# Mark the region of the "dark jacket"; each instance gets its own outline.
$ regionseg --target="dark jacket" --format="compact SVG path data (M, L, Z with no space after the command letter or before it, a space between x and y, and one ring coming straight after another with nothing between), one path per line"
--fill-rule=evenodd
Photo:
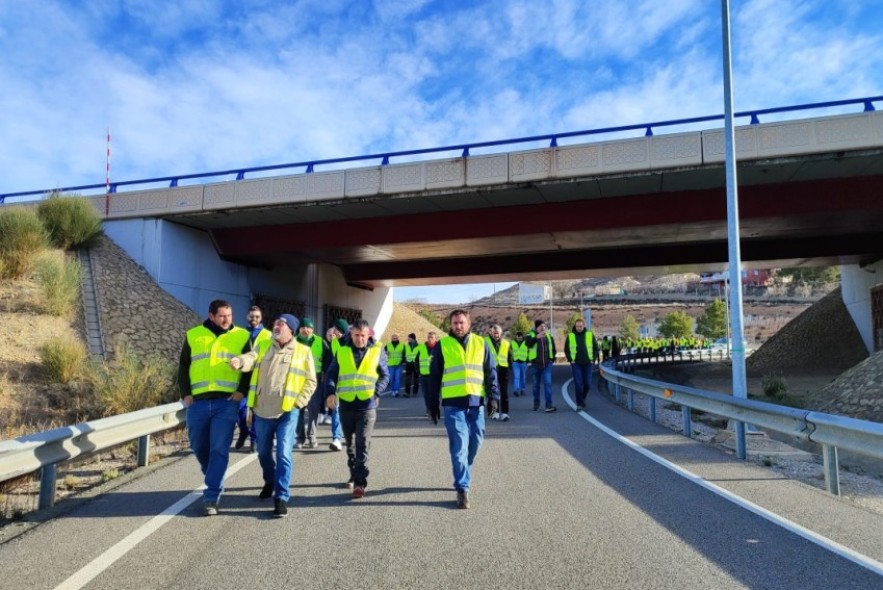
M485 396L468 396L442 400L442 405L456 407L475 407L483 405L486 397L500 401L500 397L497 379L495 359L491 347L486 345L483 362L484 384ZM442 352L441 340L430 350L430 367L428 399L430 407L439 405L442 377L444 373L444 356ZM475 334L469 333L462 339L457 338L452 334L448 334L456 339L465 348L469 338L482 338Z
M548 364L554 364L554 359L557 352L554 337L551 338L551 360L547 347L547 337L538 338L535 331L531 331L524 339L529 349L537 344L537 354L535 359L531 363L544 369ZM551 336L547 330L546 334Z
M375 387L375 395L367 400L355 400L351 402L344 402L338 399L339 404L344 404L351 409L362 410L373 409L377 407L380 393L386 390L390 379L386 351L382 349L377 369L378 377ZM339 365L336 356L325 373L325 398L331 395L336 395L336 389L339 376ZM341 345L352 349L355 366L359 366L368 348L375 345L374 339L370 338L365 348L360 349L354 347L351 341Z

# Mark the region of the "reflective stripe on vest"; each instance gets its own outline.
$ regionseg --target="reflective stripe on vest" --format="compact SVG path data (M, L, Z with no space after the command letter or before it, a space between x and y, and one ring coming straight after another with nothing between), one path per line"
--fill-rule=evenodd
M430 373L430 366L431 358L429 350L425 343L418 346L419 370L421 375L428 376Z
M568 335L568 344L570 351L571 362L575 362L577 351L576 333L570 332ZM585 337L586 348L589 360L594 360L594 352L592 342L593 339L591 330L587 330L583 333Z
M258 333L253 342L251 342L251 350L257 349L258 345L263 342L267 341L272 342L272 332L266 328L262 328ZM250 341L252 336L249 336Z
M250 334L247 330L236 327L218 336L204 326L200 325L187 331L186 336L191 352L189 372L191 389L190 394L194 396L209 392L232 393L238 389L240 373L229 367L229 360L241 352L248 342Z
M518 341L511 342L511 346L513 353L513 361L518 362L524 362L528 360L528 355L529 351L527 346L525 342L523 341L519 343Z
M352 402L356 400L365 401L374 396L376 383L378 379L377 371L382 353L382 348L376 345L367 349L358 368L356 367L352 348L348 346L341 346L337 354L337 359L339 366L339 375L336 390L336 394L341 401Z
M439 341L445 365L441 383L441 399L464 397L471 395L484 396L484 374L483 365L485 353L485 341L476 335L470 334L465 349L454 337L446 336Z
M292 351L291 359L285 382L281 407L281 412L289 412L295 408L297 399L303 389L309 375L308 366L308 356L312 354L310 348L297 342ZM247 407L254 407L259 379L260 365L264 357L272 345L272 340L260 342L256 360L251 376L247 403Z
M404 344L400 341L397 345L391 342L386 345L386 349L388 356L388 366L393 367L398 366L404 361Z
M409 344L405 344L405 361L412 364L415 360L420 347L419 345L416 345L412 348Z

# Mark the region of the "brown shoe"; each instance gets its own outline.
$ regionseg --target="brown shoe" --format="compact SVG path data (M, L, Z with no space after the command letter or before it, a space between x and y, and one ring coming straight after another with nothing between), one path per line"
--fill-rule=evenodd
M470 505L468 494L468 492L464 490L457 492L457 507L460 509L469 509Z
M365 487L361 485L356 485L353 489L353 496L355 499L359 499L363 497L365 494Z

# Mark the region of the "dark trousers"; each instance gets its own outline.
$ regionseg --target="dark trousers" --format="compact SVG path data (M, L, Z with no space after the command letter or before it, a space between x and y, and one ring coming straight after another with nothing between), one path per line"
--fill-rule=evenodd
M345 402L339 405L339 414L346 446L347 458L351 481L358 486L367 486L367 480L369 473L369 455L371 438L376 420L376 409L355 409Z
M592 376L593 368L593 364L585 364L571 363L576 402L576 406L584 406L587 397L591 387Z
M509 412L509 395L508 391L509 377L509 367L496 366L496 367L500 398L500 412L508 414Z
M417 364L414 362L406 362L404 370L405 374L404 392L406 396L417 396L419 385L419 372Z
M420 375L420 386L423 392L423 396L426 410L427 414L428 414L430 410L430 406L428 396L430 376L428 375Z

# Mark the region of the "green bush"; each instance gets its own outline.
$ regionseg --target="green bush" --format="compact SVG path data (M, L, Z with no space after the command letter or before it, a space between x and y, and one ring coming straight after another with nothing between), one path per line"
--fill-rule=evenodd
M48 240L46 232L37 214L33 209L22 207L12 207L12 208L0 210L0 278L13 279L21 278L29 272L36 256L39 252L47 247Z
M81 274L80 266L78 261L68 257L60 250L42 252L35 261L35 270L36 278L41 290L44 308L48 313L61 317L69 317L74 310L79 298Z
M765 396L772 399L777 400L785 398L788 394L788 387L784 378L776 375L766 375L762 377L761 386Z
M111 416L156 406L172 400L172 390L175 367L157 355L143 358L123 344L118 346L115 361L103 363L95 367L91 374L98 411L102 416Z
M84 374L84 370L87 365L88 352L84 343L70 336L52 338L39 348L43 368L54 381L61 383L69 383Z
M90 245L102 232L102 224L99 214L88 199L78 196L62 196L57 193L52 193L49 197L38 204L38 215L49 234L52 243L56 248L67 249L77 248Z

